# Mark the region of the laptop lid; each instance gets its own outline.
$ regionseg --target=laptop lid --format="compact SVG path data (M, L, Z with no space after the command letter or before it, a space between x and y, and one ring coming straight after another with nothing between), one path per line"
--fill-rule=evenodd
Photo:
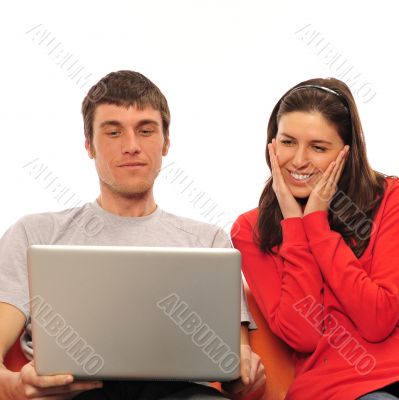
M218 381L231 380L239 377L240 327L241 255L236 249L152 247L33 245L28 248L28 265L33 344L36 370L42 375L71 373L78 378L102 379L179 380Z

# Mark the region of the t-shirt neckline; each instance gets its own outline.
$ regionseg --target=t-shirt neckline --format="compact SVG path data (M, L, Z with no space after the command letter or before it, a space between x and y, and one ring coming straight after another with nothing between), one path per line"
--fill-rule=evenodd
M108 219L120 222L124 221L125 222L132 222L136 223L153 221L158 220L161 214L161 210L157 204L155 209L152 213L148 215L139 217L123 216L112 213L104 209L98 204L97 199L90 203L91 207L93 208L96 213Z

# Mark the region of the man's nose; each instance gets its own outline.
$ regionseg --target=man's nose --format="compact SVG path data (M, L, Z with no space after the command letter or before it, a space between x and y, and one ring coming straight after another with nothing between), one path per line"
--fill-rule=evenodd
M122 139L122 144L121 142L122 149L122 153L131 153L133 154L141 151L140 141L136 134L132 131L133 132L127 132Z

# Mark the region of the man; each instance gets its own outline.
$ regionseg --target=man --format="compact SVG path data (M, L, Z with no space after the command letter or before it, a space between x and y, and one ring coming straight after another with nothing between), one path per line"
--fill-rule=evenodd
M161 168L162 157L167 155L169 147L169 129L170 115L166 99L160 91L149 79L138 73L130 71L119 71L107 75L91 88L82 104L86 149L90 158L94 159L100 183L100 196L94 202L60 212L29 215L22 218L7 231L0 242L0 349L1 363L8 350L17 339L27 320L26 328L22 338L23 349L29 358L33 357L29 319L26 256L27 247L32 244L122 245L143 246L231 247L227 234L217 227L166 213L157 207L153 193L153 184ZM141 399L203 398L211 399L223 397L220 393L208 386L186 382L146 382L120 382L74 381L72 375L37 376L33 360L16 373L6 370L2 363L0 370L0 398L17 400L29 398L42 399ZM224 394L233 396L246 394L264 385L264 370L259 358L249 347L246 322L250 322L244 297L242 301L241 379L224 386ZM92 220L97 221L93 230Z

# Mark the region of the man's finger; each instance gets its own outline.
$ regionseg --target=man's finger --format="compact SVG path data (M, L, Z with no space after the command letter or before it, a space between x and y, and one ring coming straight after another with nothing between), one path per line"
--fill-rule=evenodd
M227 392L231 394L236 394L241 392L241 391L247 386L242 383L241 379L237 379L237 380L230 382L224 383L222 384L222 388Z
M102 387L102 382L92 381L88 382L84 381L79 381L69 385L48 387L44 388L35 387L30 384L26 389L25 394L30 397L38 398L40 396L46 397L46 400L50 396L64 396L71 397L73 393L97 389Z
M249 358L245 358L241 359L241 380L244 385L248 385L251 381L250 377L251 369L251 362Z
M252 363L250 371L250 382L252 383L256 381L257 377L259 374L259 370L262 369L263 371L263 365L261 365L261 360L259 356L257 356L252 358Z
M21 371L21 377L23 382L33 386L45 388L47 387L60 386L68 384L73 381L73 376L71 375L40 376L38 376L34 367L34 362L30 362L30 363L24 366Z
M253 395L256 392L258 392L256 398L261 395L263 394L265 387L265 380L264 378L256 381L253 385L249 387L245 387L243 391L240 392L240 397L243 397L249 394Z

